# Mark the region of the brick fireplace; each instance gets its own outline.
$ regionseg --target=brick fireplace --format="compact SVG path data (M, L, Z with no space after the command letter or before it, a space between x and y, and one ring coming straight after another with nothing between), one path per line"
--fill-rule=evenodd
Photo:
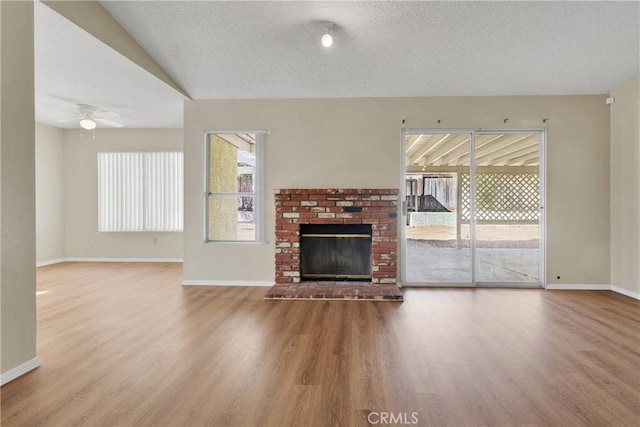
M371 224L371 284L396 284L398 238L397 233L397 213L398 189L281 189L275 191L276 227L276 253L275 257L276 271L275 284L297 283L301 281L300 262L300 225L305 224L325 224L330 225L353 224Z

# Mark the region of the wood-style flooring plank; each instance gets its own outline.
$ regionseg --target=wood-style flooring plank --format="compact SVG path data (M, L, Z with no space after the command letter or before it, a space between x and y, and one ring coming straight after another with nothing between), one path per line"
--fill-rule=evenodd
M537 289L405 289L405 303L340 301L264 301L265 288L181 286L181 265L157 263L66 263L38 268L38 353L43 366L1 388L2 426L342 426L395 425L415 421L422 426L585 426L637 426L640 422L640 302L609 291L549 291ZM383 414L394 415L394 423L380 424Z

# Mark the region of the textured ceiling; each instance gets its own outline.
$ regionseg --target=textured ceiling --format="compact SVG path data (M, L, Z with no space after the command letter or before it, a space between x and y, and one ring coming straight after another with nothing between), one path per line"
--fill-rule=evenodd
M138 2L116 1L101 3L158 62L195 98L257 98L498 95L531 94L584 94L605 93L639 74L640 3L636 2L325 2ZM323 49L320 44L321 22L332 21L337 28L332 49Z
M284 2L102 1L103 6L194 99L409 96L455 96L606 93L640 73L640 2L344 2ZM182 127L182 97L136 65L45 6L36 1L36 120L58 126L77 127L77 123L56 123L71 114L60 110L82 103L120 112L127 127ZM330 50L320 47L321 22L336 23L335 44Z
M78 111L77 104L88 104L102 109L117 112L123 116L116 120L128 127L182 127L183 97L145 71L41 3L35 1L35 57L36 121L58 127L79 128L79 121L57 122L74 117ZM98 122L98 129L110 127Z

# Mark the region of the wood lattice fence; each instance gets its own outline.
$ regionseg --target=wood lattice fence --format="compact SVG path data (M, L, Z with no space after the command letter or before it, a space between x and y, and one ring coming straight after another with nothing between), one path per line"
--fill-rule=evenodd
M540 216L540 182L538 173L477 173L475 178L476 198L476 222L481 223L538 223ZM460 222L469 223L471 218L470 203L470 174L461 174L460 179L461 186L460 193Z

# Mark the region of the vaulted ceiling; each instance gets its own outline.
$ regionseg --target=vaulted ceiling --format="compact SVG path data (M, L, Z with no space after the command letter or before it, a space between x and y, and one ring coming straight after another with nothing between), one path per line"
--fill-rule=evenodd
M276 98L519 95L562 94L605 94L640 73L640 2L628 2L415 2L393 1L332 2L152 1L101 1L105 9L190 97L197 99L226 98ZM36 60L37 120L55 125L73 127L77 124L58 123L79 103L122 112L127 127L181 127L183 101L186 97L131 60L44 5L36 1ZM334 22L334 45L327 50L319 44L324 22Z

